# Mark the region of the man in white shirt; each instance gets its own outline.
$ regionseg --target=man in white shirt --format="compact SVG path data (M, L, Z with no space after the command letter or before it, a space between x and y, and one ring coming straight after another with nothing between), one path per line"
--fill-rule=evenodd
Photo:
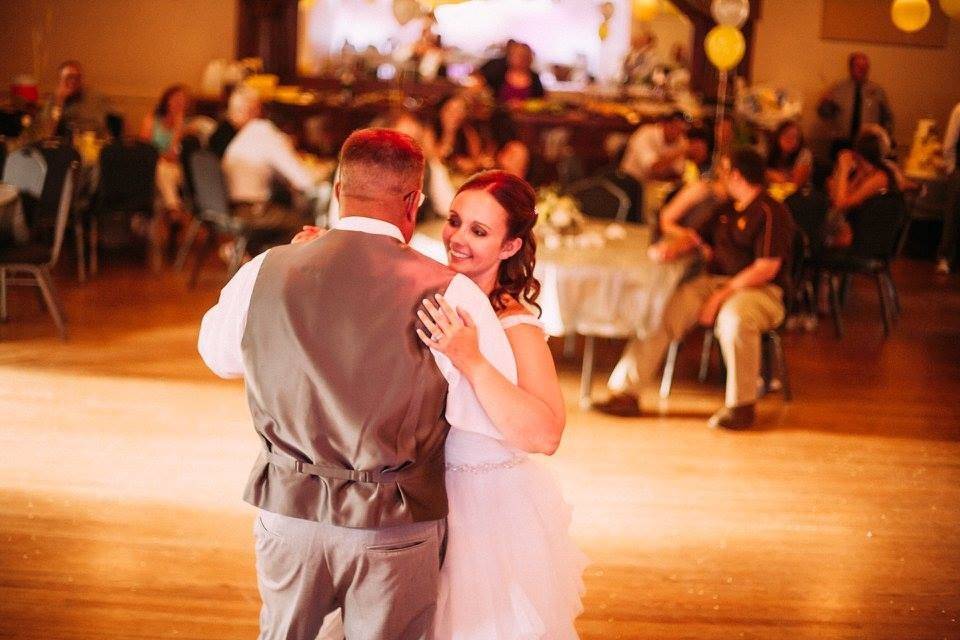
M260 232L253 243L256 247L259 241L285 242L305 224L312 224L316 221L309 213L299 211L296 207L292 210L270 201L274 177L281 177L298 193L309 199L316 193L318 178L298 157L287 136L268 120L261 118L261 104L256 90L241 85L231 95L228 105L228 119L238 130L224 151L222 165L230 199L238 216L250 219L259 229L274 229L275 233Z
M496 365L511 361L510 345L485 295L471 280L408 248L422 196L424 158L417 144L406 135L382 129L366 129L351 134L341 150L341 176L334 189L341 204L341 219L331 231L313 242L274 248L245 265L225 287L216 306L207 312L200 327L199 350L207 365L221 377L245 377L253 424L264 446L250 476L244 499L261 509L255 527L258 581L262 598L261 636L314 640L326 614L342 607L346 637L428 638L435 607L447 509L444 481L443 448L448 426L472 430L486 422L468 384L441 353L423 348L415 334L415 312L421 300L442 291L451 305L465 309L477 322L481 352Z
M948 176L948 200L945 216L943 232L937 255L937 271L942 274L948 274L958 261L957 231L960 224L960 165L958 161L960 157L960 102L952 110L946 130L943 145L943 154L945 162L945 169Z
M652 211L659 206L660 190L653 188L656 183L674 182L683 175L688 142L685 135L687 125L684 113L676 111L660 122L641 126L629 138L620 166L620 171L636 179L642 187L642 193L638 195L643 203L643 215L646 220Z
M680 177L683 171L687 145L686 132L686 121L682 112L674 112L661 122L641 126L629 138L620 169L642 183L649 180L669 181Z

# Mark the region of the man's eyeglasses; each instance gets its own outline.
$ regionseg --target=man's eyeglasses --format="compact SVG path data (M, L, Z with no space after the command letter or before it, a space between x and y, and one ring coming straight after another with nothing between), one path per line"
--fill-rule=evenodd
M404 196L404 199L410 198L409 197L414 194L418 194L418 198L417 209L421 207L425 201L426 197L425 193L419 190L415 190L410 192Z

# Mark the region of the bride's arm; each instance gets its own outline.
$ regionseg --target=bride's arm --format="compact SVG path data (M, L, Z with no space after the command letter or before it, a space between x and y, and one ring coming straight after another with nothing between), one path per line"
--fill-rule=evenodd
M565 424L565 408L553 359L541 330L531 325L518 325L506 331L517 365L518 381L515 386L479 352L476 330L468 314L462 311L458 314L439 296L440 309L426 300L425 305L430 312L430 317L421 311L420 318L431 335L417 329L421 339L430 347L444 353L469 381L481 405L491 420L509 443L525 451L550 455L557 450Z

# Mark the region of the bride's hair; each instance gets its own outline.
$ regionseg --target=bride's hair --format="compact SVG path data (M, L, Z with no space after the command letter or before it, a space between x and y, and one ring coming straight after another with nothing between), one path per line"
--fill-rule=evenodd
M512 256L502 261L498 270L496 286L490 295L490 301L496 311L502 311L507 305L508 296L541 310L536 301L541 289L540 282L533 276L536 259L536 241L533 231L537 218L535 209L536 193L525 180L505 171L491 170L476 174L460 187L457 193L474 190L486 191L503 207L507 215L507 234L505 240L519 238L522 243L520 249Z

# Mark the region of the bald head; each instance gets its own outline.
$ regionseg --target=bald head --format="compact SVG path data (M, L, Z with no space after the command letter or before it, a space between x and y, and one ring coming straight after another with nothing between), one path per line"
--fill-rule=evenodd
M396 224L405 232L405 226L412 228L420 202L419 198L423 185L424 157L421 148L410 136L393 130L377 128L357 130L348 137L341 148L337 194L340 201L342 216L358 215L380 219Z

